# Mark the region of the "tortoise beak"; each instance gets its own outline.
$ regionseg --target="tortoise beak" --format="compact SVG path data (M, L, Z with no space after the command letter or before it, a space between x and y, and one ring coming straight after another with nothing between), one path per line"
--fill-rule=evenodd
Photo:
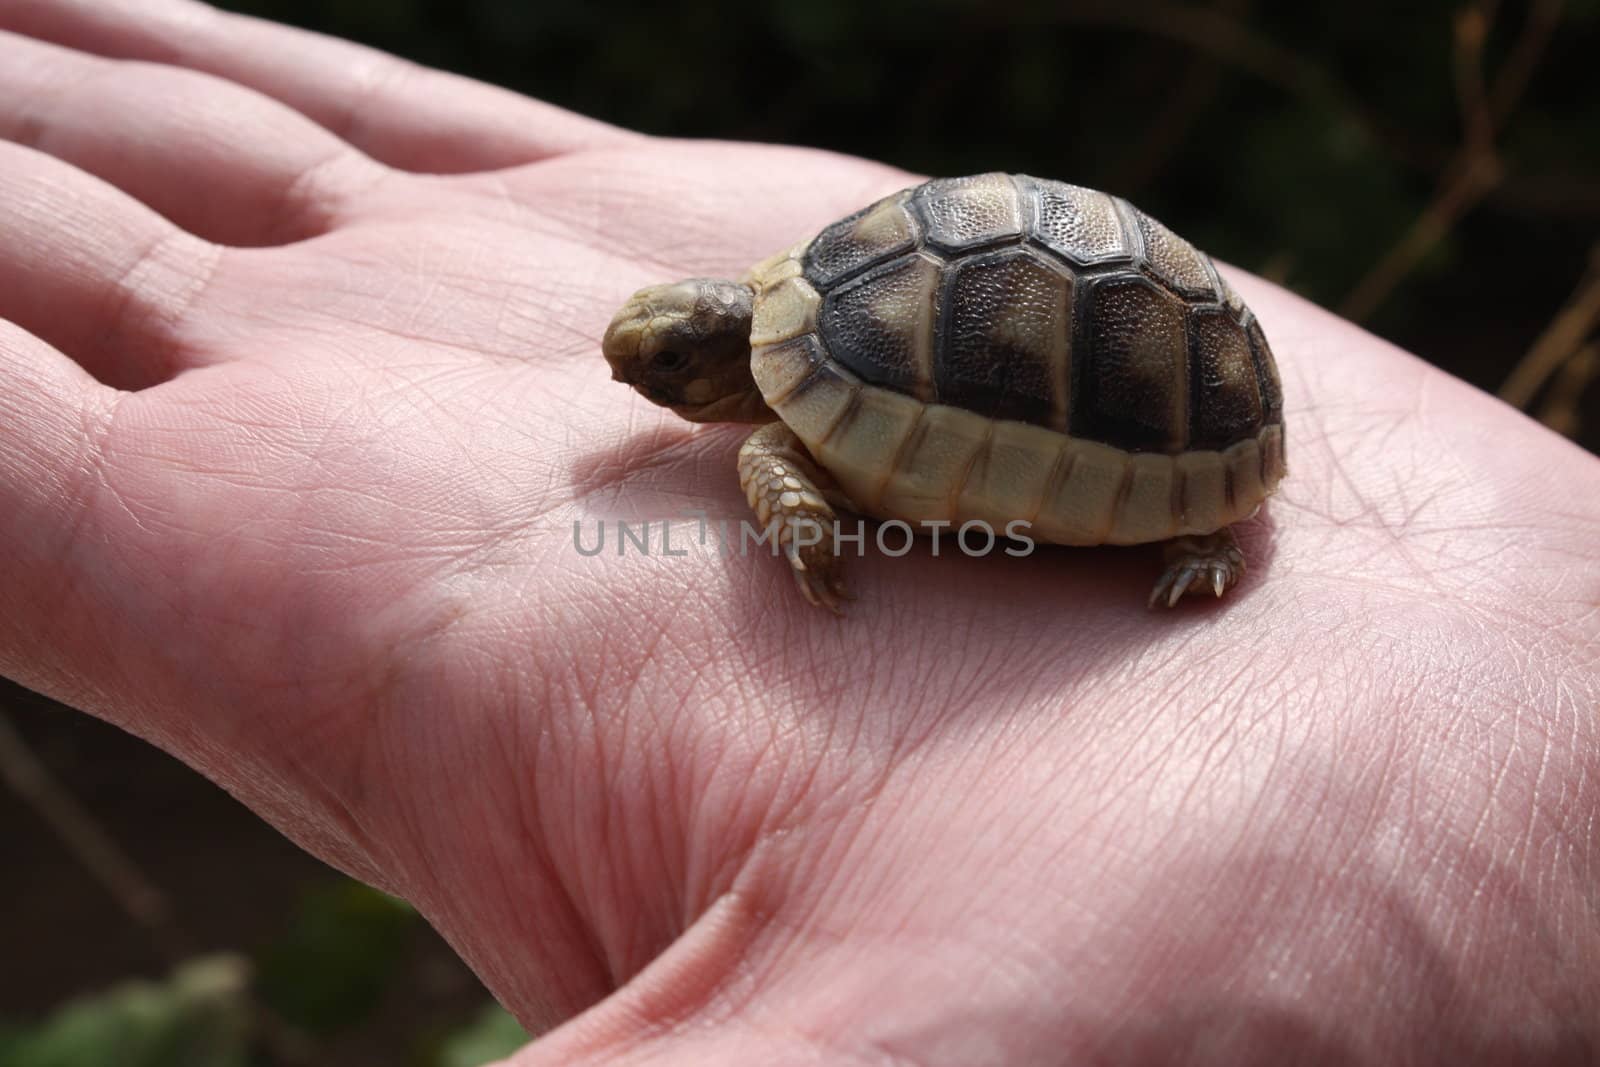
M614 318L603 335L601 343L602 352L611 370L611 380L633 386L635 377L630 372L636 369L638 351L641 343L642 326L648 319L648 313L637 308L631 300Z

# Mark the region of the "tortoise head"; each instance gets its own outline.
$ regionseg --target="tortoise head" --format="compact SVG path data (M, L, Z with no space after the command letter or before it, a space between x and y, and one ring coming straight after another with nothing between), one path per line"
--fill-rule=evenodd
M675 283L648 287L634 294L613 317L601 346L614 380L626 383L653 402L691 421L767 421L775 417L762 399L750 370L753 293L747 286L719 279L691 279Z

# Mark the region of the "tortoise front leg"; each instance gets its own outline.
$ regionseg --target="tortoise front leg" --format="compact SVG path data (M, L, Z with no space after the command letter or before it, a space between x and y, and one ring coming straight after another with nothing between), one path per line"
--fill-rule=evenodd
M848 503L819 468L797 436L782 422L771 422L756 429L741 447L738 458L739 481L764 530L776 522L778 541L788 559L799 588L809 602L842 615L841 601L854 598L847 589L835 537L837 513L828 501L832 499L847 507Z
M1199 595L1210 592L1219 597L1245 573L1245 561L1230 527L1224 527L1210 534L1178 537L1163 543L1166 569L1152 591L1148 604L1152 607L1163 600L1168 607L1173 607L1184 594Z

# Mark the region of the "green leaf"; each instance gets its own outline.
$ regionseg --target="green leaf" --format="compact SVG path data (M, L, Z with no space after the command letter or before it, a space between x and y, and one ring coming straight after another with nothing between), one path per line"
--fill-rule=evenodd
M202 1065L206 1067L247 1067L251 1026L246 997L248 963L237 956L204 957L183 964L167 982L129 981L98 995L68 1003L33 1030L8 1030L0 1034L0 1067L172 1067L176 1065Z
M408 944L418 916L406 903L351 880L306 894L287 931L259 956L257 990L263 1001L290 1024L314 1033L324 1033L360 1022L378 1003Z
M529 1041L530 1037L511 1015L497 1004L490 1004L484 1008L473 1022L444 1041L435 1062L435 1067L478 1067L510 1055Z

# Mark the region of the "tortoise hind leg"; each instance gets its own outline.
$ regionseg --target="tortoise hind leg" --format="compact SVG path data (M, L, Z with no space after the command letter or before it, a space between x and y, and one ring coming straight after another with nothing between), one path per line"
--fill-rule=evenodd
M1202 595L1208 591L1220 598L1226 589L1234 585L1245 572L1245 561L1230 527L1224 527L1210 534L1176 537L1164 543L1165 570L1150 594L1149 606L1153 607L1163 601L1170 609L1185 595Z
M819 468L795 433L782 422L771 422L754 430L742 446L737 460L741 486L764 531L777 524L776 539L785 554L801 592L809 602L841 615L844 600L854 599L845 582L842 564L836 553L836 513L830 499L847 508L849 503Z

